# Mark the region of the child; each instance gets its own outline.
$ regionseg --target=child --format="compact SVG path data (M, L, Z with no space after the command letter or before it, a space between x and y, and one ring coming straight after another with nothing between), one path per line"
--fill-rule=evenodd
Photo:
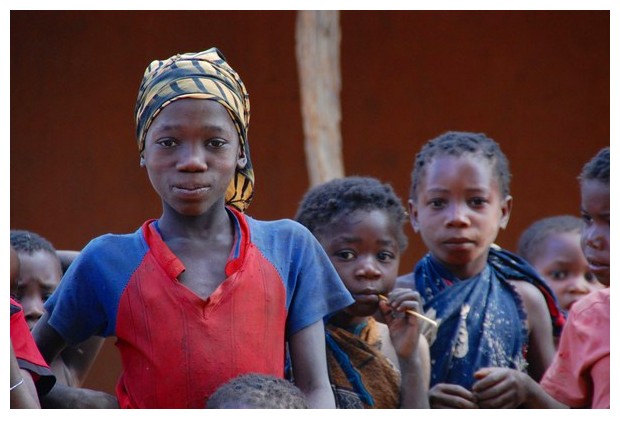
M248 373L234 378L218 388L214 394L209 398L206 408L213 409L308 409L306 401L302 392L292 383L285 379L264 374Z
M572 307L560 341L558 352L539 385L526 378L522 379L528 396L528 406L547 408L610 408L610 211L610 149L607 147L599 151L590 161L585 164L579 177L581 192L581 212L584 225L582 230L581 245L590 270L595 274L599 282L608 287L593 292L580 300Z
M517 253L532 265L545 280L554 292L563 311L567 312L575 302L589 293L604 287L589 269L580 244L582 223L580 219L574 216L564 215L544 218L535 222L524 231L519 239Z
M11 296L21 304L30 331L41 317L44 311L43 305L59 284L63 274L61 261L56 250L48 240L36 233L24 230L10 230L10 237L11 246L17 253L21 262L17 280L11 288ZM58 382L75 387L80 387L84 381L90 368L82 365L93 359L98 353L102 345L103 339L99 337L94 337L75 347L67 347L58 358L51 362L50 366L56 377Z
M335 407L327 375L323 334L323 317L350 304L352 300L316 239L292 220L261 222L242 213L252 200L254 178L247 135L250 111L249 98L242 81L215 47L204 52L176 55L164 61L154 61L147 68L139 90L135 112L140 160L162 202L163 212L158 220L147 220L134 234L101 236L88 244L80 253L46 305L47 313L34 330L38 346L49 360L67 343L76 344L94 335L117 336L123 371L115 389L122 408L203 408L206 400L222 383L249 371L284 377L285 345L288 341L296 383L305 394L310 407Z
M40 408L39 395L44 395L52 388L56 380L49 367L41 355L31 335L26 322L23 311L19 303L10 298L10 335L11 339L10 352L10 408ZM17 252L11 247L10 252L10 277L11 289L13 289L19 275L20 263Z
M523 399L514 397L512 377L514 371L527 371L536 379L540 378L553 357L552 316L556 332L561 328L562 317L553 294L528 264L517 257L493 245L499 231L507 226L512 206L512 198L509 193L510 174L507 159L495 141L482 134L462 132L448 132L428 142L416 156L409 199L410 220L414 231L420 234L429 252L416 266L414 272L399 279L399 285L411 287L422 295L425 312L436 319L439 325L436 335L429 339L432 365L430 399L432 408L518 407Z
M429 408L427 395L430 366L427 341L420 333L421 321L405 310L420 311L419 293L405 289L393 290L397 276L401 252L405 249L407 242L403 227L406 217L405 209L391 187L373 178L361 177L350 177L331 181L313 188L303 197L295 219L306 226L322 244L344 283L355 299L355 303L335 314L328 320L326 332L329 373L338 408ZM372 317L380 309L388 326L378 322ZM380 299L380 295L389 297L386 303Z

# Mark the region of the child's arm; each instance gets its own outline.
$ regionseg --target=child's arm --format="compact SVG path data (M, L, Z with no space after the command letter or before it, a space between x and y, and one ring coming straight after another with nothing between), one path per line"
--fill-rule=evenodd
M542 387L527 374L513 369L503 368L482 368L473 375L479 380L474 384L472 389L476 396L478 404L481 408L516 408L520 406L525 406L529 408L568 408L567 406L556 400L544 391Z
M33 379L29 371L21 369L17 361L12 342L11 341L10 356L10 408L41 408Z
M103 337L94 336L74 347L68 347L64 349L60 355L67 371L69 371L73 380L77 381L77 385L80 386L84 383L91 368L103 345L104 341Z
M335 401L329 380L326 359L324 322L320 320L315 323L295 333L289 338L289 346L295 383L305 395L309 408L335 408Z
M529 334L529 339L527 359L529 364L528 369L528 373L535 381L539 381L552 361L555 353L555 348L552 331L552 321L544 297L536 287L529 283L521 281L514 281L513 284L521 297L527 314L527 319Z
M72 388L57 382L49 393L40 398L42 404L44 408L118 408L118 402L115 396L102 392L80 388ZM48 324L49 314L46 312L37 323L32 332L35 341L42 355L47 362L52 362L66 346L66 342L56 330ZM89 354L84 356L83 367L90 368L96 355Z
M380 309L390 333L389 341L397 357L397 364L401 372L401 408L429 408L428 389L430 374L430 361L428 345L425 338L421 333L421 325L423 321L412 315L408 315L405 311L410 310L418 313L422 312L422 306L418 293L409 289L397 288L390 293L387 301L380 301Z
M80 252L71 250L57 250L56 253L61 261L61 265L63 274L65 273L72 262L79 256Z

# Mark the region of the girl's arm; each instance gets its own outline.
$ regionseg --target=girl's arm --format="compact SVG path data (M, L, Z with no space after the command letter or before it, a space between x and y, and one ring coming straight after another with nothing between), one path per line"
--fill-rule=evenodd
M555 352L555 348L552 331L552 323L548 308L542 293L533 285L529 283L521 281L513 283L521 297L526 310L529 333L528 359L528 373L537 383L541 378L553 359Z
M327 368L325 344L325 335L323 321L319 321L293 334L289 340L289 346L295 383L305 395L309 408L335 408L335 401L329 380Z

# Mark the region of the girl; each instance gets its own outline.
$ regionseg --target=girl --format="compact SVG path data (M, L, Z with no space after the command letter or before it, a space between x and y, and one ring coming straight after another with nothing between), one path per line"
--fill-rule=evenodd
M428 408L427 392L430 367L427 342L420 333L421 321L405 310L422 311L418 293L407 289L393 290L398 272L400 256L407 243L403 230L406 214L404 208L391 187L372 178L362 177L350 177L333 180L312 189L304 196L295 219L309 228L323 246L342 280L355 299L353 304L333 315L327 322L326 337L329 375L339 408ZM385 323L379 323L373 316L378 310Z
M316 239L292 220L266 222L253 219L243 213L252 200L254 179L248 140L250 110L249 97L241 79L215 47L203 52L175 55L163 61L154 60L145 71L135 108L137 140L141 162L162 205L160 218L148 220L132 234L109 234L93 239L75 259L54 294L45 303L46 312L33 331L39 347L49 362L68 344L77 344L92 336L116 336L123 370L117 384L118 407L127 408L203 408L205 401L222 383L250 371L284 377L285 347L288 343L297 386L304 392L310 408L334 408L334 400L328 380L323 337L323 317L350 304L352 299Z
M499 231L507 226L512 206L512 198L509 194L510 176L507 159L495 142L483 134L448 132L427 143L416 156L409 199L410 219L414 231L420 234L429 252L416 266L414 272L400 279L400 283L420 292L424 300L424 311L436 317L439 326L436 336L429 338L432 364L430 398L431 408L519 407L523 400L515 390L514 372L527 371L538 381L553 357L552 326L558 333L563 320L553 293L524 261L493 245Z

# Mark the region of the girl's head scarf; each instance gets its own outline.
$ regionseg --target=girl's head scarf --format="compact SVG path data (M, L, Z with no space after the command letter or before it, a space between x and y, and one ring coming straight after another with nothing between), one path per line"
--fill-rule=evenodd
M229 113L237 130L242 148L247 159L247 165L242 169L238 169L226 192L226 203L244 212L253 198L254 174L250 158L249 144L247 135L250 117L250 109L249 96L243 83L239 76L228 64L218 48L211 48L203 52L178 54L166 60L154 60L146 69L139 90L135 111L137 142L141 154L144 149L146 134L155 117L169 104L180 99L189 98L213 100L223 105Z

